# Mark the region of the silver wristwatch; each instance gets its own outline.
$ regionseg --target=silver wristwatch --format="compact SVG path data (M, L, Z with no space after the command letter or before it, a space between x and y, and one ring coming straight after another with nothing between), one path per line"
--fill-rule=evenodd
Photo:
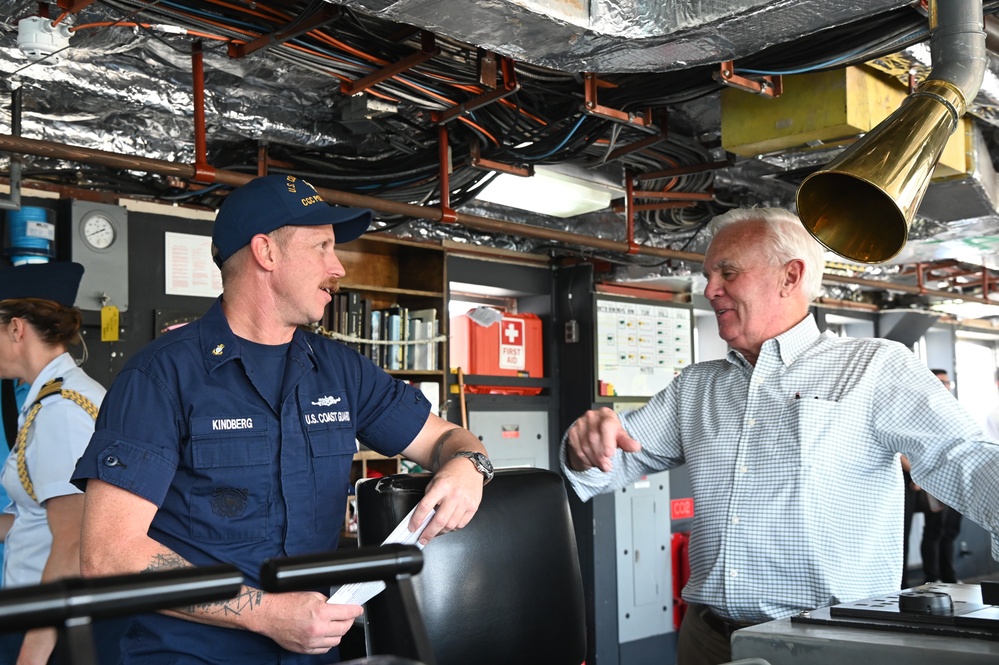
M467 458L474 464L476 468L484 477L484 485L491 481L494 475L494 468L490 460L485 454L479 452L461 451L454 454L451 458L463 457Z

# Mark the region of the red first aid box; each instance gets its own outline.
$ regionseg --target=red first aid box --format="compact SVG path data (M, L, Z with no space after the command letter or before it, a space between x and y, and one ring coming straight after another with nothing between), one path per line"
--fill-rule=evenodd
M450 367L455 368L461 367L465 374L474 375L505 376L543 378L542 329L541 320L535 314L503 314L500 320L488 326L483 326L469 318L467 314L450 319ZM541 392L541 387L465 385L466 391L473 393L535 395Z

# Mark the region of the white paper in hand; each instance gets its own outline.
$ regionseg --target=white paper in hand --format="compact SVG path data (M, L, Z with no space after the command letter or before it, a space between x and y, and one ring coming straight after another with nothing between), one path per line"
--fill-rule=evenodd
M328 600L328 604L351 604L362 605L385 589L387 585L382 581L377 581L353 583L342 585ZM424 546L417 541L434 515L435 509L429 513L415 532L409 532L408 525L416 509L415 507L400 522L384 541L382 545L395 543L407 545L414 545L422 550Z

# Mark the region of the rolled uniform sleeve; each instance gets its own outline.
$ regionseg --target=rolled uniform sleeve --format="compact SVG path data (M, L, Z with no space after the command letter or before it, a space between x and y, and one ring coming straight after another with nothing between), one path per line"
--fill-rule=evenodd
M355 410L358 414L357 439L379 453L390 457L399 454L416 438L429 417L431 406L424 394L410 384L393 378L366 358L357 355L357 361L360 365L358 403Z
M159 385L137 368L124 370L116 379L102 404L95 430L86 451L77 464L72 483L83 491L89 478L96 478L136 494L161 507L177 468L181 435L177 407Z

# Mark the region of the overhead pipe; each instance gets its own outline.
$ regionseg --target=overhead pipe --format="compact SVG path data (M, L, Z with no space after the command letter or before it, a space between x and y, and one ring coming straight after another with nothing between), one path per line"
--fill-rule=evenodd
M194 179L196 166L142 157L128 156L94 149L70 146L48 141L0 134L0 151L5 151L104 166L117 169L141 171L186 180ZM484 233L503 234L555 242L574 247L583 247L627 255L630 248L628 243L468 214L455 211L455 223ZM317 192L328 202L346 206L368 208L389 215L404 216L441 222L443 215L439 207L409 204L325 188L317 187ZM995 305L998 302L987 299L889 282L829 274L823 276L824 282L856 285L896 292L911 293L946 299ZM703 264L704 254L640 245L634 254ZM255 175L220 169L213 172L214 183L235 187L241 186L256 177Z
M799 216L810 233L829 250L852 261L863 263L882 263L897 255L905 245L911 223L927 189L934 168L949 138L981 86L987 64L982 0L929 0L932 69L926 81L893 113L823 168L807 177L798 188L796 200Z

